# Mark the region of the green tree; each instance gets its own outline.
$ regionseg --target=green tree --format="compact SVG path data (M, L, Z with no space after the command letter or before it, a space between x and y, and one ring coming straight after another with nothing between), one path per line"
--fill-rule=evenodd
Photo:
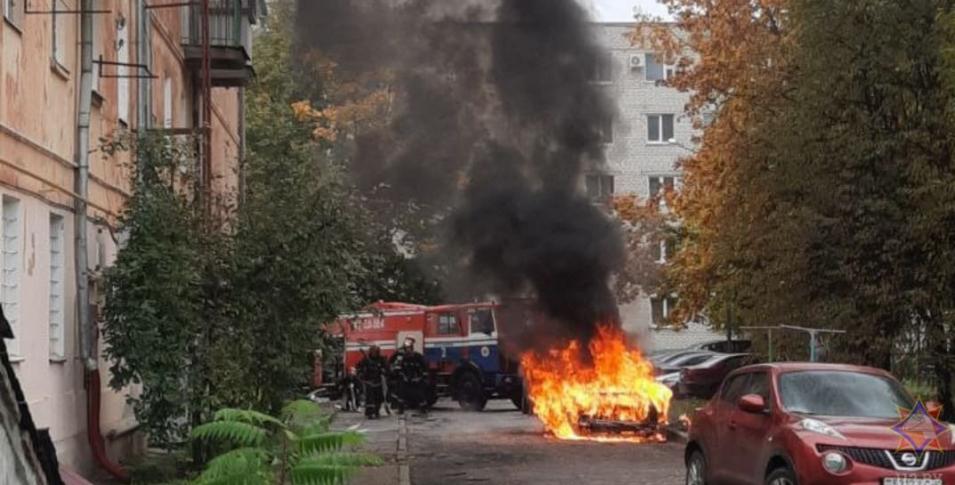
M265 30L257 37L254 58L263 60L256 67L259 79L247 90L247 158L244 163L245 191L236 226L226 296L231 303L229 323L213 340L216 366L223 371L215 377L216 394L224 405L250 405L257 409L274 411L307 381L313 352L323 346L322 325L344 312L354 310L376 300L397 298L415 300L430 299L435 289L396 248L391 231L376 221L363 200L350 185L335 143L313 138L313 125L300 119L292 105L312 88L304 85L291 54L290 2L278 2Z
M181 440L187 433L187 416L203 406L204 393L199 391L201 370L205 366L198 336L203 322L203 283L205 279L203 249L209 242L199 228L200 221L188 189L191 183L181 175L194 158L184 146L162 137L143 137L135 144L137 162L130 174L134 190L120 221L127 240L116 261L105 273L106 302L104 310L105 324L103 329L106 356L111 360L111 386L119 389L131 384L142 384L142 392L132 398L137 418L155 442L164 445Z
M792 323L846 329L849 336L834 341L835 358L890 368L900 355L920 349L933 353L939 389L950 388L951 375L946 350L950 348L952 276L955 263L950 242L953 237L953 145L951 64L944 54L952 46L950 0L846 2L816 2L809 0L708 2L670 0L687 35L680 37L701 54L698 59L684 58L685 74L673 82L681 88L695 90L694 107L713 106L716 121L705 130L700 151L685 162L688 188L675 204L687 227L687 240L673 271L687 312L701 311L717 316L730 304L745 324ZM904 335L915 335L914 342L899 343Z

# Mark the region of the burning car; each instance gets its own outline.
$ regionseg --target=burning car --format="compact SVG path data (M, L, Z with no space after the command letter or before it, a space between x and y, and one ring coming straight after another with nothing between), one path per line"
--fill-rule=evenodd
M525 353L521 362L529 398L533 404L535 414L554 437L567 440L624 441L644 442L665 440L664 428L672 394L670 389L656 381L652 364L636 349L629 346L622 331L611 327L601 327L585 350L578 341L573 341L562 348L555 349L543 355L531 352Z

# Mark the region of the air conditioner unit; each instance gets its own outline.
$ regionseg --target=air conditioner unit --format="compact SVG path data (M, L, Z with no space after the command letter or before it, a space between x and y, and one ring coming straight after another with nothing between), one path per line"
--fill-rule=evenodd
M642 67L644 60L642 55L631 55L629 58L629 65L631 69L638 69Z

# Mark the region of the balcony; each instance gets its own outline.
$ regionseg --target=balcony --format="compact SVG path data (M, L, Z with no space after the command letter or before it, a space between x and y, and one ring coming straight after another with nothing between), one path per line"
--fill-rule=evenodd
M241 87L247 85L254 76L251 60L252 27L264 12L263 0L209 0L209 9L211 82L214 87ZM183 13L183 37L182 42L187 67L198 75L202 67L203 52L202 45L202 7L200 1L185 7Z

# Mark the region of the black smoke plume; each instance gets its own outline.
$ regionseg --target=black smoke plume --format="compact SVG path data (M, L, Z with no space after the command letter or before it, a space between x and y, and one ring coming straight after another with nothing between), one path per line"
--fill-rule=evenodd
M532 295L549 318L548 336L590 338L597 323L618 323L619 317L609 282L615 268L623 263L623 244L614 222L581 194L582 176L598 171L603 161L602 128L614 114L613 104L590 79L593 63L600 55L585 10L572 0L298 0L299 45L317 49L337 63L338 75L359 79L372 72L387 71L396 97L391 120L386 127L356 136L353 168L360 186L369 189L388 186L391 197L449 209L449 245L460 254L475 282L485 282L500 296Z

